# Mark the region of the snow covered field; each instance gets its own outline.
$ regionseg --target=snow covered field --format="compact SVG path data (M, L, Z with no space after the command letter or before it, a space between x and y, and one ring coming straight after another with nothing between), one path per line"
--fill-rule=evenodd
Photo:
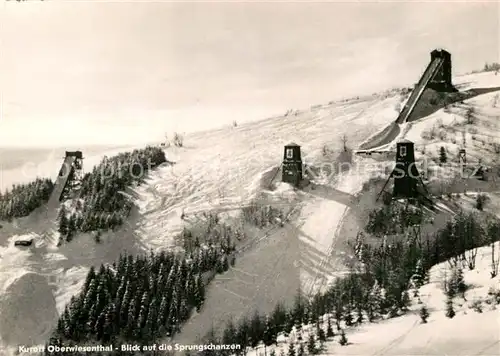
M160 250L174 245L173 236L183 228L182 212L194 215L202 211L237 209L251 201L262 188L262 174L281 164L283 145L293 141L301 145L304 163L319 166L332 163L334 158L322 154L325 146L337 153L341 151L341 138L345 133L349 147L355 148L364 140L389 124L396 118L400 95L393 94L383 97L375 96L325 105L275 118L186 136L183 148L173 147L166 149L167 159L176 164L154 171L147 184L137 188L139 213L124 231L105 237L102 245L96 245L89 236L80 236L72 243L55 250L43 245L26 250L12 247L13 236L5 236L0 252L0 337L4 344L30 344L44 341L64 305L78 291L90 265L113 262L124 248L133 254L149 249ZM212 323L222 325L229 315L221 315L222 306L227 314L240 315L256 306L269 309L285 294L292 296L299 284L311 292L327 284L331 277L343 272L342 266L330 259L344 211L349 207L345 196L357 194L373 173L363 169L366 159L354 156L355 169L344 173L339 177L321 177L318 181L321 189L304 192L287 192L297 195L300 201L297 218L281 231L265 236L255 248L237 259L235 269L216 279L209 289L205 308L188 323L178 337L182 341L194 341L210 328ZM498 86L500 78L491 73L481 73L462 79L473 87ZM49 158L34 165L47 164L49 175L56 175L62 158ZM110 156L122 150L114 150L90 157L83 162L86 171L104 155ZM490 107L493 93L472 99L478 107ZM422 140L415 132L421 122L415 122L404 134L418 143ZM13 182L26 176L22 171L6 171L5 181ZM27 320L15 328L4 326L14 324L16 320ZM437 119L445 115L442 110L433 115ZM350 354L363 354L361 349ZM408 328L416 319L410 319ZM432 121L423 119L428 126ZM499 115L497 111L487 115ZM403 323L399 330L404 331Z
M362 139L390 122L396 114L395 106L400 97L395 95L384 99L374 97L352 103L341 103L322 106L315 109L259 122L194 135L186 138L184 148L170 148L166 150L167 159L178 163L159 170L152 174L148 185L139 187L138 192L142 197L140 204L144 220L138 232L146 243L153 248L163 248L172 243L171 239L172 233L179 232L182 227L180 217L183 208L186 212L207 209L225 209L218 201L230 199L235 206L246 204L255 196L256 180L261 173L273 167L278 167L281 163L284 144L295 142L302 146L303 159L306 164L311 162L332 163L321 156L323 145L339 151L341 144L341 135L346 134L349 144L354 146Z

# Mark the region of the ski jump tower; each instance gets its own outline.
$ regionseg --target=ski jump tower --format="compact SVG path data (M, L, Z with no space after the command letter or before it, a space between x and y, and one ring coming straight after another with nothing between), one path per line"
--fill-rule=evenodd
M426 88L429 88L441 92L454 92L458 90L452 85L452 73L451 54L443 49L435 49L430 54L431 60L412 92L403 109L400 113L395 123L402 124L408 120Z
M77 178L81 178L83 173L83 155L81 151L66 151L64 159L52 192L47 205L48 209L57 208L61 201L63 201L66 195L71 189L70 183Z

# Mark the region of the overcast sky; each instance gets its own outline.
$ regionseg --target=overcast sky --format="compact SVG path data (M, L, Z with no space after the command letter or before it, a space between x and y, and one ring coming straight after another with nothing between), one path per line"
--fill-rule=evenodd
M461 2L318 3L266 2L173 3L159 2L59 2L48 0L41 2L28 2L2 1L0 7L0 78L1 102L0 145L26 140L45 142L56 139L54 128L67 132L67 140L105 141L112 131L116 137L132 130L137 137L153 135L167 127L183 131L231 122L258 118L329 101L339 97L366 94L396 86L413 84L428 64L430 49L443 47L451 51L455 75L479 68L487 61L499 61L499 2ZM102 129L90 137L88 129L100 124Z

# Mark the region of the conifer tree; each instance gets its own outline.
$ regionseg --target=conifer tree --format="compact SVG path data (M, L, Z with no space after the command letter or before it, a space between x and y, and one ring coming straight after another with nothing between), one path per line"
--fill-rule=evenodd
M266 346L269 346L273 344L275 340L274 333L273 325L272 324L271 319L270 317L266 317L265 328L263 335L263 341Z
M331 338L335 336L335 334L332 327L331 322L330 316L329 318L328 316L327 325L327 332L326 336L329 338Z
M427 323L427 320L429 316L429 313L427 307L425 305L420 308L419 314L421 318L422 323Z
M345 332L342 328L340 335L340 338L339 343L342 347L343 346L347 345L348 341L346 335L345 336Z
M274 330L279 331L289 331L286 324L287 324L287 312L285 308L282 303L279 302L275 307L271 315L272 324L274 328Z
M318 338L320 341L321 342L325 342L326 340L326 336L325 332L319 322L316 325L316 331Z
M363 310L361 306L361 304L360 303L357 307L356 312L356 324L360 324L363 323L364 319Z
M445 148L442 146L441 145L440 150L439 157L440 163L444 164L445 163L447 162L447 156Z
M200 313L200 311L205 299L205 288L202 277L202 276L201 272L197 279L196 288L196 294L195 298L196 302L196 311Z
M285 318L285 332L289 333L292 331L293 327L295 324L294 316L292 311L288 311L290 312L285 312L286 317Z
M262 340L265 329L265 326L262 320L262 318L260 314L256 311L250 321L250 345L255 348L258 344L260 340Z
M454 317L455 316L455 312L454 310L452 297L448 296L446 300L446 317L450 318L450 319Z
M66 236L68 233L69 229L69 222L68 218L66 214L66 209L64 205L61 205L60 212L59 210L58 220L59 224L58 231L61 235L62 236Z
M67 221L67 233L66 239L69 243L70 242L76 233L76 215L74 214L70 214L69 218Z
M124 331L126 338L132 338L137 323L136 321L136 317L137 301L136 297L132 297L129 305L127 317L127 324Z
M228 323L226 328L224 329L222 339L223 343L228 345L233 343L237 336L237 331L233 320L231 318Z
M416 264L414 273L411 278L411 282L414 288L413 293L414 297L418 297L418 291L421 286L425 283L425 273L423 267L422 259L418 259L417 264Z
M305 353L304 344L301 342L299 346L298 353L297 351L297 356L305 356Z
M338 323L341 321L342 321L344 314L344 308L340 300L337 300L335 304L334 312L334 316L336 320L337 324Z
M296 356L296 353L295 346L294 342L291 342L289 345L287 356Z
M250 338L249 334L250 332L249 327L249 323L248 318L244 317L239 321L236 336L237 344L241 345L241 348L244 349L249 345L249 338Z
M409 297L407 289L402 292L401 298L400 305L401 310L406 311L407 311L411 303L411 301Z
M58 320L56 330L57 335L60 336L64 336L65 334L65 322L64 315L62 315Z
M311 331L309 334L307 346L308 353L311 355L313 355L317 353L316 341L313 333Z
M449 287L454 289L455 294L460 294L458 295L464 296L465 293L467 289L467 287L465 283L463 274L463 270L460 265L458 265L454 267L450 281L450 285Z
M94 329L93 334L96 335L96 339L100 341L101 340L103 339L104 328L106 315L105 311L102 311L99 315L96 321Z
M146 320L145 327L146 332L147 336L147 340L149 340L153 339L156 333L157 327L157 304L156 299L154 296L150 304Z
M99 244L100 243L101 243L102 238L102 234L101 230L97 230L99 231L95 232L94 237L94 241Z
M353 321L352 310L350 304L351 303L347 303L345 309L344 317L344 321L346 325L347 326L351 326Z

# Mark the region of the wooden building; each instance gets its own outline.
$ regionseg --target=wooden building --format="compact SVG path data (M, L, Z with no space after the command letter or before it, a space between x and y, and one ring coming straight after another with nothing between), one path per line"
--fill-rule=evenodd
M303 174L301 154L300 146L294 142L284 146L284 154L282 167L282 181L288 183L292 184L298 187L303 178Z

